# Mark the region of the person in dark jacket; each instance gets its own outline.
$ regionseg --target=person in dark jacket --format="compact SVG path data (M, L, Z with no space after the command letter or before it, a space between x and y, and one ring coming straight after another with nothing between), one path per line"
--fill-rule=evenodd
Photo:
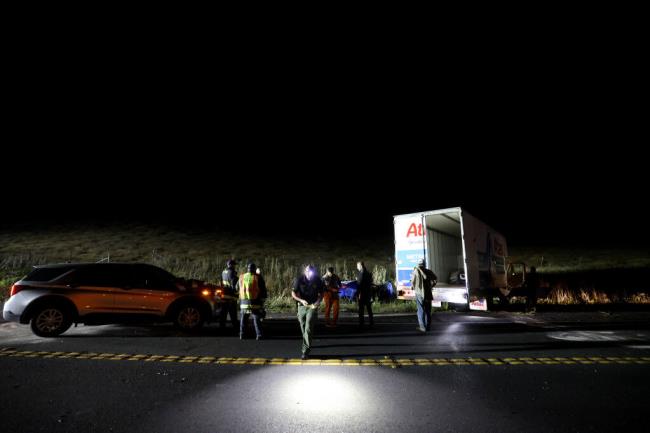
M222 306L219 318L219 323L221 328L225 328L226 321L229 314L233 329L235 329L240 325L237 318L237 309L238 297L236 291L238 280L238 275L235 269L236 261L232 259L227 261L226 269L222 273L222 284L224 291L222 298Z
M539 286L539 277L534 266L530 268L530 272L526 276L527 300L526 310L530 312L536 311L537 293Z
M414 269L411 278L411 284L416 296L417 310L417 314L419 325L418 330L422 332L426 332L430 331L431 323L431 312L433 296L432 289L437 283L437 276L430 270L425 267L425 261L423 258Z
M358 303L359 319L359 325L361 328L364 324L364 308L367 309L370 328L374 325L373 315L371 306L372 300L372 275L366 268L363 262L359 261L357 264L358 273L356 278L358 287L356 295Z
M292 292L292 297L298 304L298 310L297 314L303 339L302 346L302 359L307 359L311 350L312 336L317 320L317 314L323 295L324 290L323 283L316 271L314 267L310 265L305 268L304 274L295 280L294 286Z

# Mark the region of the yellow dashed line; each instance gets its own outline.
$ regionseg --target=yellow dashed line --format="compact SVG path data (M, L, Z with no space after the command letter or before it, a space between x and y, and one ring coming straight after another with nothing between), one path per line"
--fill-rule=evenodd
M509 366L526 365L586 365L599 364L604 365L617 364L626 365L630 364L639 365L650 365L650 357L615 357L593 356L558 357L482 358L393 358L386 356L382 359L322 359L314 358L306 360L295 358L266 358L163 355L98 353L92 352L56 352L20 350L8 348L0 348L0 357L42 358L108 360L126 360L130 361L191 363L225 365L277 365L324 366L381 366L395 368L407 366L494 366L505 365Z

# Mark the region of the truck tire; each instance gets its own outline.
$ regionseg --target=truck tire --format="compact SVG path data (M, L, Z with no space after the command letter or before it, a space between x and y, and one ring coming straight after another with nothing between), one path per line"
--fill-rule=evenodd
M502 295L504 294L499 294L499 304L500 308L505 308L510 305L510 296Z
M57 336L63 333L69 329L72 323L73 315L65 306L58 303L46 303L37 308L32 316L30 325L33 333L38 336L48 338Z

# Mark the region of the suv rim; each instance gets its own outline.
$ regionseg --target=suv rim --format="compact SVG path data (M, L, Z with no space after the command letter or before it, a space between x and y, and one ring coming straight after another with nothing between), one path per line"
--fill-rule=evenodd
M36 327L39 331L47 333L55 331L61 327L63 323L64 319L63 314L59 309L50 308L42 311L36 318Z
M188 306L180 310L178 317L178 322L181 327L186 328L192 328L197 326L200 321L201 316L199 310L192 306Z

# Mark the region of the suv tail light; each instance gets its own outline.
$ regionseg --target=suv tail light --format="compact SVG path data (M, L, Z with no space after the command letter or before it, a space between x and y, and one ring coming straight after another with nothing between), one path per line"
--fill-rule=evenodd
M13 284L10 291L10 297L13 296L25 288L26 288L26 286L18 284Z

